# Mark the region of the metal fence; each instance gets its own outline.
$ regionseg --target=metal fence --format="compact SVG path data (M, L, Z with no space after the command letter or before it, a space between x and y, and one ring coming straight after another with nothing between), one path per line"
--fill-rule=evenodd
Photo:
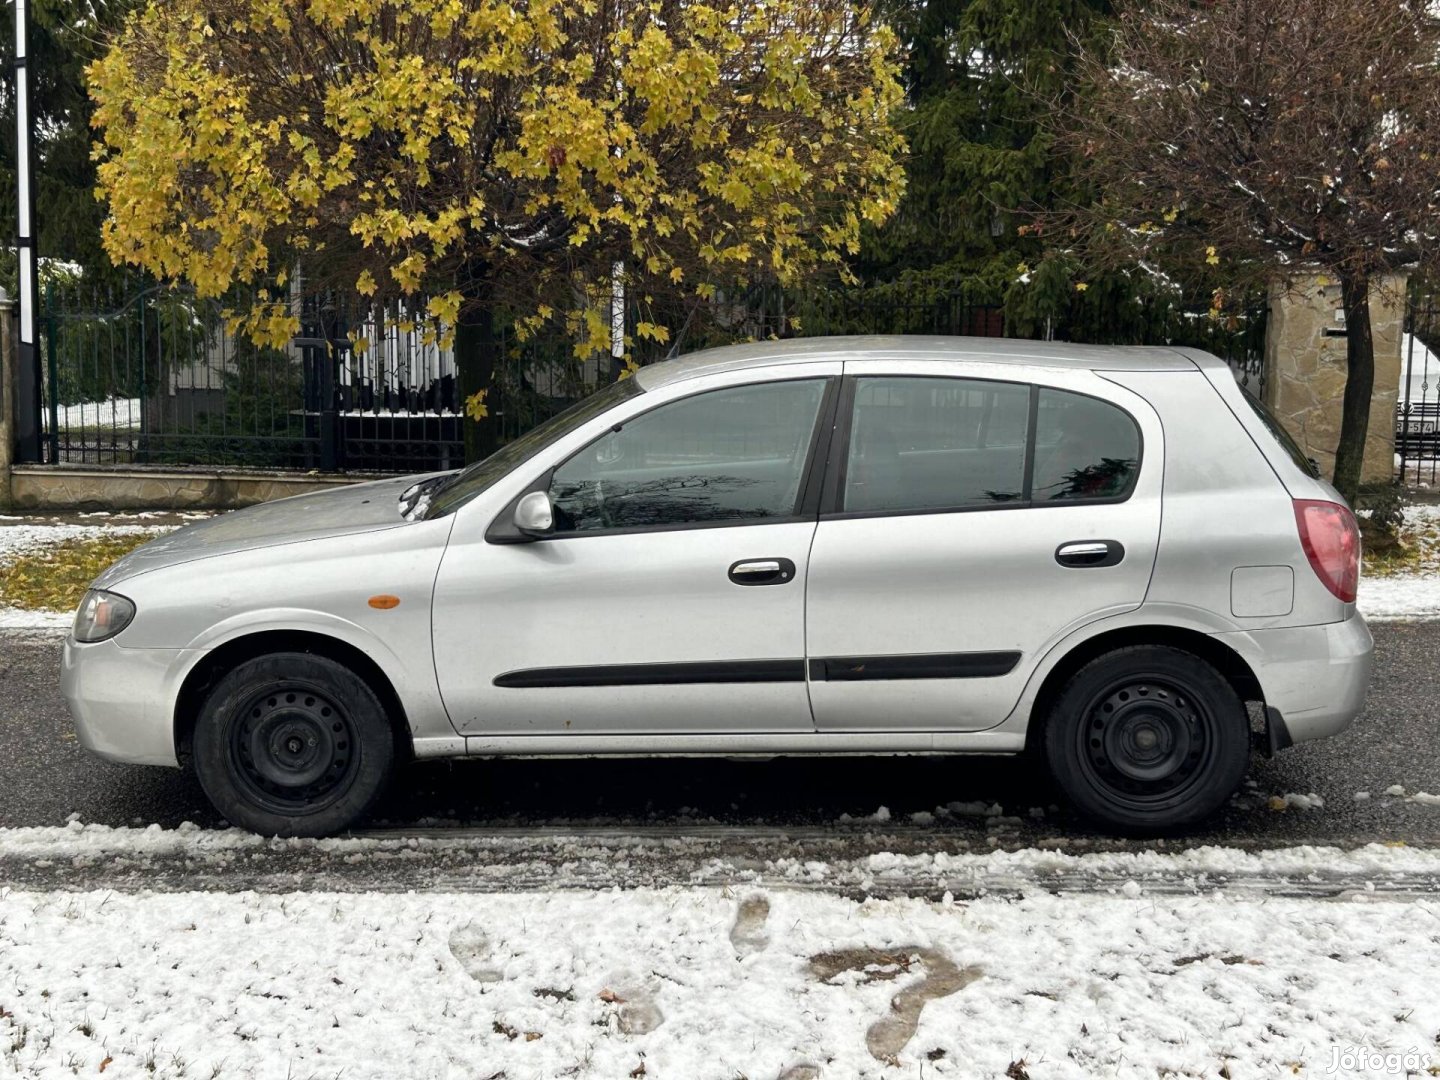
M96 465L225 464L287 468L319 468L320 442L304 411L305 390L312 377L299 356L256 347L227 333L220 304L153 285L120 300L112 294L51 289L46 295L40 327L44 399L42 422L45 461Z
M152 285L123 300L94 291L54 290L47 294L41 320L43 461L95 465L191 465L398 472L453 468L463 461L461 420L452 355L437 343L427 340L407 311L372 307L360 309L317 298L295 302L301 330L283 349L263 347L231 332L225 313L238 303L198 299L184 290Z
M1440 472L1440 293L1433 284L1417 280L1410 288L1401 345L1401 379L1397 397L1395 446L1397 475L1402 483L1435 484Z
M225 312L243 308L246 299L200 300L186 290L150 284L125 296L73 288L48 291L41 320L43 462L125 466L224 466L331 471L415 472L453 468L464 460L462 407L453 352L425 336L404 308L372 306L354 297L291 297L301 330L284 348L260 347L230 331ZM1009 328L1001 306L971 303L963 288L781 289L769 286L721 291L703 318L629 305L625 316L630 331L641 317L678 328L675 341L641 346L639 362L654 362L671 352L758 338L877 333L1004 336ZM495 319L495 371L486 401L497 442L505 443L617 376L620 364L607 355L580 361L563 335L551 334L520 341L504 317ZM1228 358L1251 392L1262 392L1264 309L1253 315L1221 320L1179 311L1137 330L1133 318L1109 336L1116 343L1200 345ZM1076 340L1106 340L1074 319L1049 322L1041 334Z

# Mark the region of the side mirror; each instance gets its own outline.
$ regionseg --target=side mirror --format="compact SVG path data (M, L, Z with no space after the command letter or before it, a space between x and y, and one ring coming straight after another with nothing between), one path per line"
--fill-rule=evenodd
M554 512L548 493L544 491L532 491L521 498L516 506L513 516L513 522L517 531L526 537L537 538L551 534L554 527Z

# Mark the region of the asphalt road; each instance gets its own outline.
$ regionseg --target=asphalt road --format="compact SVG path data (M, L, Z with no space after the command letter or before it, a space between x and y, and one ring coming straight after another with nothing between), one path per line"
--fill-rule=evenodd
M1066 810L1027 761L993 758L836 758L753 761L487 761L420 764L406 769L367 827L415 834L462 828L532 833L619 827L666 835L723 831L726 836L787 834L875 850L1057 846L1073 849L1122 848L1133 842L1108 839ZM1291 749L1270 762L1256 757L1246 789L1210 827L1167 845L1225 844L1256 848L1306 843L1351 845L1375 841L1440 846L1440 806L1383 794L1392 784L1440 795L1440 622L1375 625L1379 661L1366 715L1343 737ZM173 827L189 820L205 828L221 824L192 777L175 770L111 765L92 758L77 745L57 686L60 643L54 638L0 633L0 826L61 825L74 814L84 823ZM1322 807L1273 809L1270 799L1290 793L1321 796ZM935 812L953 802L999 803L1000 815ZM862 821L884 806L889 819Z

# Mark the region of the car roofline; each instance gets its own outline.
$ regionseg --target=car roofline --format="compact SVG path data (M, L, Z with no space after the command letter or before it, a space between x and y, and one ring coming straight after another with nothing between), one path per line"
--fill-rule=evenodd
M642 388L647 390L698 377L732 371L780 365L857 360L902 360L971 361L991 364L1099 371L1185 371L1226 362L1199 351L1162 346L1109 346L1009 338L903 335L813 337L746 343L702 350L641 368L636 377Z

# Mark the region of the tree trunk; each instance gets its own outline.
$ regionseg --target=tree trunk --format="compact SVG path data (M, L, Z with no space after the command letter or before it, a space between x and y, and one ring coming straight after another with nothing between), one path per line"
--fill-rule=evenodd
M1344 393L1341 427L1335 462L1334 485L1353 506L1360 487L1374 383L1374 354L1369 302L1370 286L1368 274L1344 274L1341 279L1343 304L1346 318L1347 344L1347 374Z
M454 344L458 397L463 413L467 399L480 390L490 390L485 402L490 413L478 422L465 413L463 423L465 460L467 464L486 458L498 448L498 402L493 385L497 354L493 312L487 301L471 314L463 317L456 329Z

